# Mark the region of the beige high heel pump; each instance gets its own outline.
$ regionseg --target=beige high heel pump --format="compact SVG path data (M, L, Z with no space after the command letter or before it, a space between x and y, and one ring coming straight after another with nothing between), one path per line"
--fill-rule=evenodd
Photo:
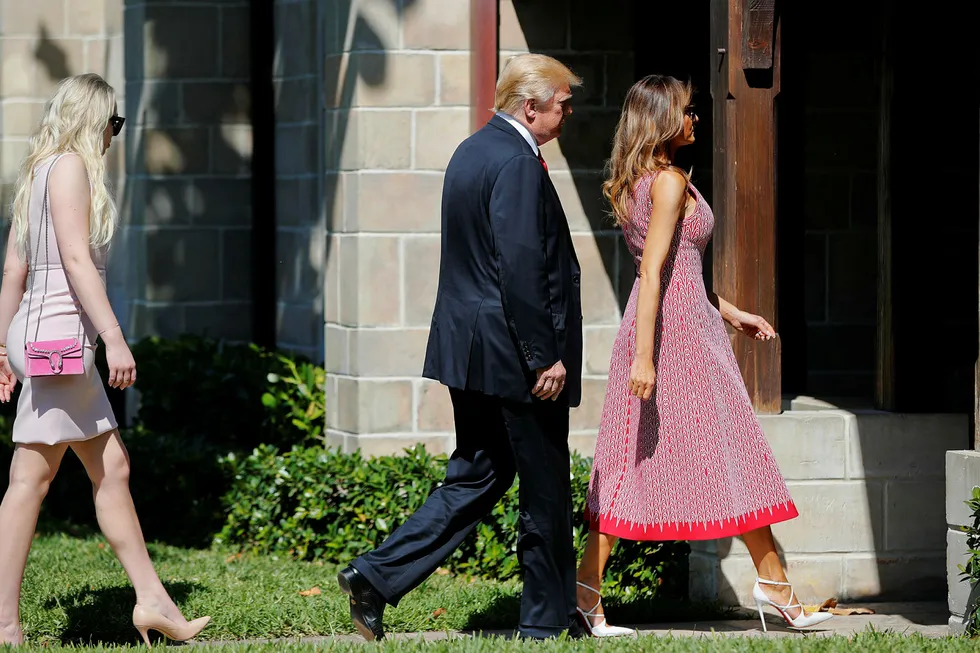
M147 646L151 647L148 632L153 629L172 640L181 642L191 639L197 635L209 624L211 617L207 616L190 621L186 626L181 627L158 612L140 605L135 605L133 613L133 625L138 630Z

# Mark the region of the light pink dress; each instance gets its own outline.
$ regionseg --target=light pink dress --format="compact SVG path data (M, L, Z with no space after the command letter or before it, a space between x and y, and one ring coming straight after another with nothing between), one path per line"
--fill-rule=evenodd
M29 274L25 294L8 330L6 341L10 365L22 385L13 427L13 442L27 444L53 444L89 439L116 428L117 424L95 362L97 330L85 314L62 266L49 206L46 243L42 215L43 197L48 171L59 158L53 156L38 165L35 170L28 210L29 219L28 266L32 267L37 255L37 273ZM25 378L25 341L73 338L78 336L80 318L85 375L52 376ZM91 248L91 256L105 283L106 249ZM34 294L30 297L32 283Z
M796 517L797 512L751 404L722 317L708 299L702 276L702 259L713 230L714 217L705 199L690 185L697 206L691 215L679 220L661 277L662 296L655 330L654 361L657 374L654 398L644 403L628 391L628 376L635 352L638 281L634 284L612 352L606 395L596 445L586 513L592 529L631 540L697 540L727 537ZM655 174L639 181L630 203L630 221L624 228L625 241L639 268L652 208L649 192Z

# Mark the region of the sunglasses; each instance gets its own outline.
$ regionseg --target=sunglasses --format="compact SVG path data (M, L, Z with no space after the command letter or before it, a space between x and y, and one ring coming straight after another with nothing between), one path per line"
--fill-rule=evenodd
M693 106L689 106L684 109L684 114L693 120L698 116Z
M112 127L112 132L114 136L118 136L126 119L117 115L113 115L109 120L109 123Z

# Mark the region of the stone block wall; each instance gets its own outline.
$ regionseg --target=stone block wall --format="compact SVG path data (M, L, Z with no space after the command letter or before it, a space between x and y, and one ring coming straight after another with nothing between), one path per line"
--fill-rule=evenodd
M116 88L120 114L125 110L125 95L123 49L123 0L95 0L84 2L72 2L64 0L39 0L31 2L4 0L0 4L0 173L0 183L3 187L3 219L9 219L10 190L16 180L20 165L27 150L29 137L40 119L44 104L52 95L59 81L67 76L84 72L96 72ZM124 181L122 159L125 131L107 155L112 180L118 189Z
M967 544L967 534L962 529L966 526L973 526L973 520L969 508L964 502L972 498L974 488L980 486L980 451L947 451L946 456L946 496L945 511L947 527L946 535L947 557L948 604L950 613L949 624L952 632L957 635L966 629L966 618L980 601L980 585L972 587L962 576L959 567L967 563L970 556L970 548Z
M439 259L440 202L444 169L456 146L468 135L469 49L468 3L450 0L363 1L338 4L336 51L326 57L328 244L326 295L326 337L328 428L333 443L368 453L390 452L419 441L438 451L451 451L453 439L452 411L446 388L419 378L437 282ZM600 191L601 174L622 99L633 77L631 45L594 26L603 13L587 2L566 1L544 11L538 3L500 1L501 66L511 55L532 50L558 57L585 79L562 137L542 149L567 214L583 272L583 301L586 324L584 405L572 412L572 445L591 454L605 389L605 376L624 292L628 294L634 271L617 234L604 216Z
M794 410L759 418L800 514L799 518L772 526L778 549L801 601L812 603L834 597L847 601L874 597L891 600L923 600L946 595L946 531L944 525L946 450L965 447L969 438L969 423L966 415L905 415L870 411ZM756 573L743 541L731 538L712 542L691 542L690 577L691 598L718 599L731 604L752 605L751 590Z
M606 212L607 206L601 192L603 169L611 151L612 138L626 92L635 80L632 31L629 27L635 4L629 0L612 0L600 3L583 0L560 0L548 3L500 0L500 36L501 66L512 55L528 51L545 53L565 63L583 79L583 87L573 91L573 113L566 122L562 136L541 148L553 181L562 200L582 270L582 294L584 321L583 403L570 414L571 447L591 456L604 400L611 349L635 275L635 268L620 232Z
M326 177L322 174L322 85L320 61L325 47L335 48L339 31L337 13L340 3L309 0L276 0L275 36L276 40L276 58L274 64L276 131L276 167L277 331L279 347L302 353L317 361L323 361L323 288L326 251L325 217L320 201L323 192L329 191L331 197L337 197L336 174Z
M336 3L336 34L329 38L324 70L326 113L326 193L328 239L325 298L328 431L331 443L373 454L390 453L421 441L434 452L452 450L452 416L445 388L420 379L425 344L434 301L439 262L442 175L455 146L468 135L469 53L469 3L455 0L362 0Z
M127 222L121 249L128 278L113 298L131 339L153 334L171 337L187 331L243 341L251 338L251 194L250 171L251 143L250 104L249 5L245 0L206 0L194 4L125 0L126 173L127 179L122 200ZM119 301L128 305L128 311L119 310Z

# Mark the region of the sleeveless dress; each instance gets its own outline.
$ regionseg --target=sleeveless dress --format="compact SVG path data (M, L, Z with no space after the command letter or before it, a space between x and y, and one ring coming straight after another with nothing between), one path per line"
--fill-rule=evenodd
M708 300L702 277L702 259L715 222L709 206L693 185L688 186L697 203L693 214L679 220L662 273L662 293L655 331L654 360L657 373L654 396L645 403L628 391L628 378L635 351L636 313L639 279L635 280L613 349L605 400L597 439L585 516L593 530L632 540L700 540L727 537L793 518L798 514L753 409L721 314ZM650 187L655 173L642 178L631 196L629 223L624 226L625 241L639 269L651 213Z
M54 444L90 439L116 428L117 424L95 362L97 330L85 314L62 266L49 207L46 240L42 214L45 186L49 170L60 156L52 156L39 164L35 169L28 209L29 235L27 259L28 267L33 268L37 257L37 269L28 275L26 291L8 330L6 341L10 365L22 385L13 426L13 442L27 444ZM85 373L81 375L53 376L26 378L24 349L26 340L46 340L79 337L80 319ZM105 285L106 248L92 248L91 255Z

